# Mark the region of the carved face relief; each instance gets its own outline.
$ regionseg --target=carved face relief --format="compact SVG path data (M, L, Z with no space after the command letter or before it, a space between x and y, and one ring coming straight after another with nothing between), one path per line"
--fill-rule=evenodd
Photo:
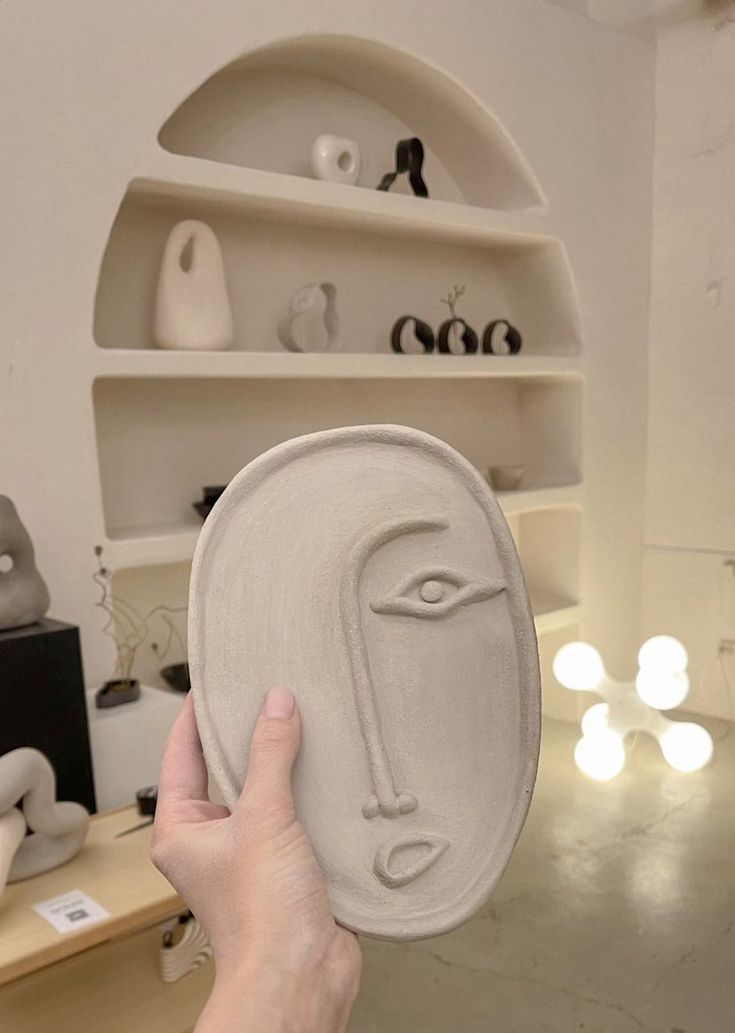
M287 442L251 463L231 483L202 530L192 573L189 642L194 700L207 763L226 804L233 805L244 783L249 739L264 696L272 685L288 685L295 693L303 718L303 743L293 777L296 806L326 874L334 913L340 922L360 932L401 940L434 935L458 925L478 908L502 874L526 814L535 775L539 728L539 681L534 629L515 549L496 501L480 476L454 450L421 432L399 427L371 426L330 431Z

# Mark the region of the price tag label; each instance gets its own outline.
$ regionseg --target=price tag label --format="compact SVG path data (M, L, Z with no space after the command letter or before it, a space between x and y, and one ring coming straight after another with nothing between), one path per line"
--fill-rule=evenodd
M98 922L110 916L109 912L87 894L79 890L73 890L52 899L38 903L32 906L34 910L60 933L68 933Z

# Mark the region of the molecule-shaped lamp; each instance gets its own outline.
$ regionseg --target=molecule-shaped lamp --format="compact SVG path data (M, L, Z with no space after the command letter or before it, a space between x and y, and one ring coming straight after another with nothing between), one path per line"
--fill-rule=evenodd
M607 674L599 653L592 645L582 642L572 642L562 647L554 657L553 668L556 679L569 690L596 692L604 701L591 706L581 719L582 736L575 749L575 762L583 773L596 780L607 781L619 774L625 764L624 737L632 732L645 732L655 737L668 764L679 772L693 772L703 767L712 759L713 739L701 725L691 722L673 722L660 712L680 706L689 692L689 679L686 672L688 657L684 646L676 638L661 635L647 640L638 654L639 670L634 682L617 681Z

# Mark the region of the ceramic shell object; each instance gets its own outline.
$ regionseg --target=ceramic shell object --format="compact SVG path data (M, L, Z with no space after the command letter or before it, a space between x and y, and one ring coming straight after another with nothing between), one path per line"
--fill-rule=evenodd
M507 863L528 809L535 776L539 741L540 689L534 625L514 544L495 497L475 468L443 442L410 428L377 425L328 431L285 442L251 463L230 483L199 537L192 573L189 636L191 678L198 724L209 769L225 802L232 808L243 786L251 733L267 690L277 684L293 688L303 717L303 740L293 779L297 814L307 829L327 879L332 909L339 922L358 932L389 939L415 939L445 932L470 917L488 896Z
M357 143L349 139L325 134L315 138L310 148L310 162L313 175L317 179L350 185L356 184L360 174L362 163L362 156Z
M7 570L0 569L0 630L29 625L41 619L46 613L50 604L49 592L45 582L37 569L32 541L18 514L13 502L7 496L0 496L0 557L8 557L11 565Z
M233 318L227 291L224 266L220 245L212 229L204 223L196 220L186 220L177 224L170 233L165 246L156 295L153 332L155 344L160 348L186 350L224 350L231 346L234 334Z

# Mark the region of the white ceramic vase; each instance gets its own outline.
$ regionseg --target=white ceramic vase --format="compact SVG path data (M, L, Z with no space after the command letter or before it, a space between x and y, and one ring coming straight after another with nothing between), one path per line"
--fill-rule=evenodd
M232 344L234 333L233 317L227 291L223 260L220 245L212 229L204 223L196 220L186 220L177 224L170 233L165 248L158 283L154 315L153 334L155 343L159 348L185 350L225 350Z
M313 176L317 179L350 185L356 184L362 167L362 157L357 143L349 139L328 135L319 135L312 143L310 153L310 162Z

